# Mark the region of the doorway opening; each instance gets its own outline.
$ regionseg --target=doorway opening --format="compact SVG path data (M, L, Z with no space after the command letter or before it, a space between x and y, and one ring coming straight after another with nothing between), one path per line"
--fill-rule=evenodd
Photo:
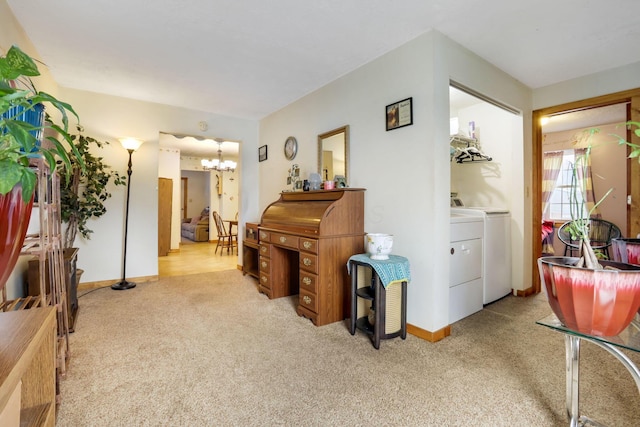
M238 255L228 256L215 255L214 250L218 234L212 215L214 211L219 213L223 219L236 219L239 211L241 164L239 160L240 141L223 141L219 139L161 133L159 139L160 151L158 171L159 177L171 178L174 183L171 211L171 249L168 257L159 257L159 275L167 274L175 275L184 270L184 274L192 274L196 272L215 271L237 268ZM235 170L222 171L203 167L203 160L217 159L221 154L225 160L233 160L238 164ZM184 266L177 268L180 264L182 258Z
M598 108L624 105L625 114L619 124L631 120L640 122L640 88L554 106L534 111L532 115L533 142L532 149L532 208L532 237L532 276L531 280L532 286L529 293L540 293L540 280L537 265L537 259L542 255L542 243L535 237L540 235L540 227L543 222L543 205L542 190L544 141L542 119L548 117L571 118L565 114L581 112L586 116L607 110L595 110ZM640 231L640 166L635 159L626 159L626 168L627 200L625 200L626 222L621 228L626 228L627 236L636 236ZM638 143L640 139L622 127L619 127L619 135L634 143ZM593 126L593 121L583 127Z

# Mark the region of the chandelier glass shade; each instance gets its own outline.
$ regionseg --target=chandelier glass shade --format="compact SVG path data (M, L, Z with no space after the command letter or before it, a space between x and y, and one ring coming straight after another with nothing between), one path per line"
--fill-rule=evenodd
M223 160L222 156L222 152L221 147L222 143L221 140L218 144L218 158L210 160L206 159L201 159L201 164L204 170L228 171L233 172L237 166L237 162L229 160Z

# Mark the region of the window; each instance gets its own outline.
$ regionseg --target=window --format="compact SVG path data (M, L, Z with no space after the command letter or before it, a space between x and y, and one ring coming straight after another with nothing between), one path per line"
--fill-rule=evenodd
M543 214L543 218L551 220L571 220L570 201L570 192L572 185L572 170L575 159L575 155L574 150L564 150L563 153L562 165L553 190L546 208ZM584 197L581 191L576 195L579 204L585 211L583 215L587 215L584 203L583 204Z

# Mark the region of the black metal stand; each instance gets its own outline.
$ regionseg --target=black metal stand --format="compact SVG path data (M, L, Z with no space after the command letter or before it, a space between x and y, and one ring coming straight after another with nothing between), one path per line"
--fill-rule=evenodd
M126 262L127 246L128 224L129 209L130 187L131 178L132 170L132 154L134 150L128 148L129 158L127 174L128 175L127 184L127 191L126 204L125 223L124 246L123 260L122 273L122 280L119 282L112 285L111 284L111 288L115 290L125 290L133 288L136 286L136 283L127 281L126 278Z
M366 333L370 338L375 349L379 349L381 339L388 339L400 336L403 340L406 339L406 315L407 293L407 281L402 281L401 286L400 315L400 327L397 331L386 332L387 304L387 291L382 284L379 276L373 267L371 263L376 261L363 262L352 259L349 260L351 281L351 306L350 323L349 328L351 335L354 335L357 329ZM375 314L375 320L372 325L369 321L367 316L358 318L357 307L357 301L358 297L371 301ZM358 266L369 268L371 271L371 285L358 288Z

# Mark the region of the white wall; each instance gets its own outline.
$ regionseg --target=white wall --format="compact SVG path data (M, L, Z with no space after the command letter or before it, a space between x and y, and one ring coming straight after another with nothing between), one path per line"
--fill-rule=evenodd
M505 208L511 210L512 195L520 190L513 187L512 178L514 171L514 164L518 164L517 159L513 158L513 147L523 145L522 124L522 117L485 102L476 105L458 110L458 117L461 124L461 128L466 127L469 121L474 121L476 126L476 134L484 154L491 157L492 161L467 162L459 164L454 159L451 163L451 191L455 191L467 206L484 206Z
M181 169L186 176L188 170L191 173L203 173L208 181L206 183L206 192L209 196L205 206L210 206L210 221L213 225L213 221L212 212L217 211L224 220L228 220L235 219L236 213L240 214L240 183L242 175L242 162L235 156L229 155L225 155L223 159L236 161L239 164L234 172L203 172L201 164L202 158L185 156L181 158ZM217 230L214 225L210 229L210 240L217 240ZM217 183L221 176L223 193L218 195ZM190 216L195 215L193 209L197 210L197 206L192 209L190 208ZM243 223L247 221L252 222L252 219L242 218ZM257 198L257 192L253 195ZM191 199L191 189L189 194Z
M181 175L183 178L187 178L188 182L187 217L199 216L203 209L210 206L210 191L216 191L215 188L210 188L210 172L201 170L199 171L192 171L182 170Z
M640 62L577 78L533 90L533 110L535 110L571 102L599 96L640 87Z
M427 331L436 331L448 325L448 303L449 187L450 169L448 144L449 128L449 82L451 78L493 98L528 112L530 103L529 90L502 72L438 33L430 32L350 73L260 121L260 145L269 144L269 159L259 164L261 209L274 200L285 186L287 171L292 163L285 159L282 149L286 136L293 135L298 139L299 147L296 159L305 178L317 168L316 136L346 124L350 125L350 157L349 186L365 188L365 231L370 232L385 232L395 234L394 253L408 257L411 264L412 281L409 286L408 322ZM385 132L384 106L408 97L413 97L414 125ZM520 165L515 166L514 185L524 186L523 148L514 148L514 156ZM525 195L517 194L513 200L518 227L524 229ZM524 266L523 231L519 231L514 257L522 273ZM524 286L520 276L518 286Z
M157 188L159 147L158 140L160 132L181 134L200 135L198 121L208 121L210 134L229 140L241 141L240 154L244 160L237 178L242 188L243 199L240 205L241 216L254 218L258 216L256 167L257 163L257 121L229 118L209 113L189 110L70 89L63 89L64 100L70 103L79 113L87 135L112 141L121 136L133 136L146 141L134 155L134 172L131 191L127 276L132 278L157 275ZM78 267L84 269L83 282L117 279L120 275L122 240L118 232L122 227L124 196L119 186L112 191L113 196L109 201L108 211L95 227L92 241L78 244L81 249L78 258ZM106 162L125 173L128 153L116 142L106 149L104 155Z
M160 147L159 152L159 161L158 174L159 178L166 178L172 180L171 230L170 249L175 250L179 249L180 237L180 223L181 201L180 158L180 151L174 148ZM164 138L164 134L160 134L160 138Z

